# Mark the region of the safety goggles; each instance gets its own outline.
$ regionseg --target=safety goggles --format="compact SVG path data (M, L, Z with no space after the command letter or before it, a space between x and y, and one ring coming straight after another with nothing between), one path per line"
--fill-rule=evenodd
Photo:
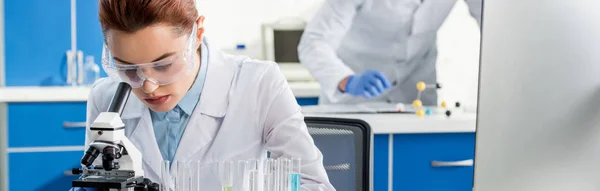
M158 85L167 85L176 82L193 69L196 38L196 28L194 24L193 30L188 39L184 50L171 55L158 61L148 63L134 64L123 63L115 60L112 55L106 44L104 44L102 56L102 65L105 71L113 80L127 83L134 88L140 88L146 80Z

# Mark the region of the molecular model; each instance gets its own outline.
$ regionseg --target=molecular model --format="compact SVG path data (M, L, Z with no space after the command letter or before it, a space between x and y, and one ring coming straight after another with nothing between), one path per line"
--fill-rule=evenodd
M433 89L435 88L437 90L441 89L441 85L439 83L433 84L426 84L425 82L421 81L417 83L416 87L418 91L418 95L416 100L413 101L413 105L416 110L416 115L420 117L422 117L426 115L432 115L434 111L429 107L424 107L422 102L421 100L421 96L424 91L428 89ZM449 117L450 117L452 113L449 109L447 103L443 100L440 105L441 108L445 110L445 115ZM456 101L455 107L460 107L460 103Z

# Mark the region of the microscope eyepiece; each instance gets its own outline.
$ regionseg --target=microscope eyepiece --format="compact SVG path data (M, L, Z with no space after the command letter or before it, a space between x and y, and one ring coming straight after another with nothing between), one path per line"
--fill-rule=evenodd
M93 163L100 153L100 151L94 147L89 147L85 154L81 160L81 164L85 166L86 167L90 167Z

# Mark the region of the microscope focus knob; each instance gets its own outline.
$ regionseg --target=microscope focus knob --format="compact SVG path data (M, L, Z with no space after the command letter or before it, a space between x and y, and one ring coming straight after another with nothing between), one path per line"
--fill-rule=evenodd
M82 170L78 168L72 168L71 172L72 172L73 175L78 175L83 173L83 170Z
M134 191L159 191L160 189L160 185L157 183L152 182L150 179L146 178L144 178L143 182L139 183L135 186Z

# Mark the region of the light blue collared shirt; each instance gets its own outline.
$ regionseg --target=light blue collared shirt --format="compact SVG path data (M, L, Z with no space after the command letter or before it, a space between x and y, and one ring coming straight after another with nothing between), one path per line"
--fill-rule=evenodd
M151 110L150 111L154 132L160 152L164 160L173 161L178 146L191 115L199 101L204 84L208 62L207 54L209 50L203 41L201 51L201 63L200 70L191 88L185 95L175 108L167 112L155 112Z

